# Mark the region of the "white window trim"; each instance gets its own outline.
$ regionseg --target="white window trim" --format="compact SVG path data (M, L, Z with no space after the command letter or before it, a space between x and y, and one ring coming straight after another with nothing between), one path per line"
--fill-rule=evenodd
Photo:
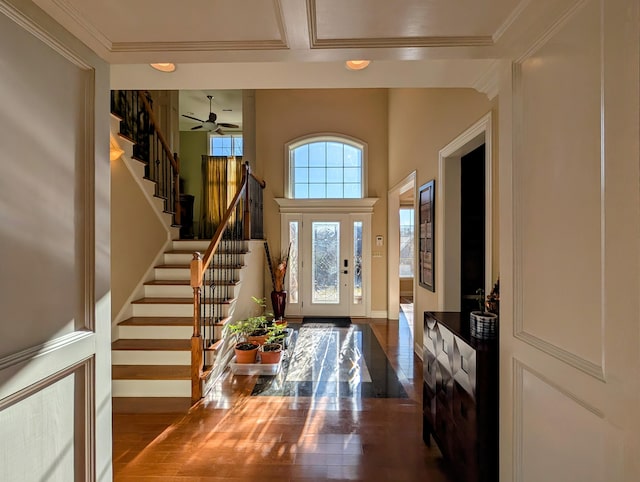
M291 155L292 150L302 145L312 142L338 142L347 144L362 150L362 197L366 198L368 191L368 172L367 168L368 164L368 143L354 137L336 133L315 133L317 134L306 135L295 139L286 143L284 151L285 158L284 167L284 194L286 198L293 199L290 181ZM351 199L353 198L340 199L343 200Z

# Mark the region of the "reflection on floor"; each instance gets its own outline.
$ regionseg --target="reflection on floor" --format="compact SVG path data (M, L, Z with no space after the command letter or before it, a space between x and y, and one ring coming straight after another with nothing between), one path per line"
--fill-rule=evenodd
M251 396L260 377L226 374L207 397L186 413L162 413L162 403L146 399L146 408L157 413L116 413L113 417L113 447L114 481L119 482L243 482L259 476L262 482L381 481L408 482L452 482L435 443L429 449L422 441L422 364L413 352L413 343L406 320L367 320L354 320L361 333L364 358L372 381L376 379L377 365L366 356L366 344L377 343L384 359L406 394L406 398L342 397L339 393L283 396Z
M251 395L272 395L306 397L318 397L327 396L345 398L365 398L376 397L407 398L406 393L399 381L393 368L389 363L379 343L373 335L369 326L353 324L346 328L325 324L308 323L301 325L293 324L289 325L294 331L291 344L283 362L281 372L275 376L260 376Z

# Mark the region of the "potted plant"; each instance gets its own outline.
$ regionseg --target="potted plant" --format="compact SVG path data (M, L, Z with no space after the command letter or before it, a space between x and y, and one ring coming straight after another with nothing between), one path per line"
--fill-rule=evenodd
M493 339L497 337L497 323L498 315L494 313L490 312L485 309L485 305L484 290L480 287L476 292L479 310L471 311L470 316L470 333L472 337L483 339Z
M252 300L258 305L262 307L262 314L237 321L228 325L228 329L230 333L237 335L238 341L235 347L237 363L255 363L258 347L266 342L269 335L269 327L268 314L264 313L264 309L266 302L264 298L260 299L252 296Z
M276 364L280 362L282 355L282 345L278 343L272 343L266 343L261 346L260 350L261 364Z

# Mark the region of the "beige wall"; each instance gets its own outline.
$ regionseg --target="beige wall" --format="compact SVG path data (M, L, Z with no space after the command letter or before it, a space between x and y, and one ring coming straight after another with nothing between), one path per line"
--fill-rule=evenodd
M111 299L113 317L117 316L167 240L167 228L163 225L129 170L121 159L111 162L111 249L113 262L111 267L112 287Z
M394 186L415 170L417 188L431 179L438 178L439 151L494 107L485 95L470 89L390 89L389 96L389 185ZM437 294L418 286L414 306L416 330L415 340L422 340L422 312L426 310L435 310L437 306ZM436 278L436 290L439 282Z
M184 192L195 196L194 207L194 234L198 235L201 204L202 187L201 180L201 156L208 153L208 132L192 132L186 131L180 133L180 156L181 178L185 179Z
M272 249L280 249L280 219L277 204L271 199L284 196L284 147L287 142L302 136L317 133L338 133L358 138L368 144L368 196L380 198L375 206L372 221L372 239L378 234L386 235L387 199L388 182L387 177L388 131L387 127L388 109L388 91L384 89L322 89L318 90L256 90L256 174L266 180L265 201L265 235ZM386 256L372 259L372 280L380 280L372 283L372 311L386 310ZM264 286L270 286L270 279Z

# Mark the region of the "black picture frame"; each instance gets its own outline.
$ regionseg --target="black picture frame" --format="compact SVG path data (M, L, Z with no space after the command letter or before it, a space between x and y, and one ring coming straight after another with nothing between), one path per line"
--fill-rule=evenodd
M419 244L418 248L419 282L420 286L430 291L435 292L435 189L435 180L431 180L420 187L418 199L419 215Z

